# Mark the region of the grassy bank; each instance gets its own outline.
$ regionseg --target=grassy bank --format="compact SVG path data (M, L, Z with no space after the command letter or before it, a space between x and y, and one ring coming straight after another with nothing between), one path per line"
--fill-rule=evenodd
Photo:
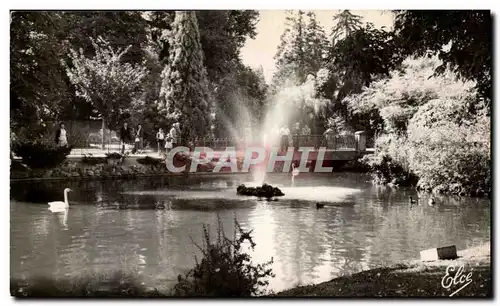
M443 278L446 274L446 270L449 265L464 266L464 275L472 272L471 283L452 297L492 297L491 281L492 277L490 251L490 244L458 252L459 258L455 260L442 260L434 262L428 262L412 261L388 267L373 269L347 276L337 278L321 284L297 287L278 293L275 297L447 297L463 285L452 285L450 289L445 289L441 284Z
M452 297L492 297L490 244L458 252L459 258L455 260L444 260L432 262L409 261L392 266L373 269L350 275L337 278L330 281L314 285L296 287L267 297L270 297L372 297L447 297L463 285L453 285L449 290L440 285L449 265L464 266L464 275L471 273L471 283ZM11 295L17 297L158 297L171 297L173 292L165 292L152 288L147 287L132 276L121 273L109 276L97 275L75 279L61 279L57 280L44 278L34 279L28 283L18 280L11 280Z

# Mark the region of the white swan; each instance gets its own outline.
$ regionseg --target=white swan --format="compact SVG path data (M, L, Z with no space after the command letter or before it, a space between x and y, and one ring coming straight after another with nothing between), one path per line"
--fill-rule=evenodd
M69 188L65 188L64 191L64 202L60 201L49 202L48 204L49 206L49 210L53 212L59 212L64 211L69 208L68 197L68 192L73 191Z

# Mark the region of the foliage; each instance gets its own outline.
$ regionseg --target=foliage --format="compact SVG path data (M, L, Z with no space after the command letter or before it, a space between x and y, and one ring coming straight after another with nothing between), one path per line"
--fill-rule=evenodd
M147 12L144 12L143 16L148 25L146 28L147 46L143 49L147 58L152 52L157 56L159 61L163 63L168 59L170 50L169 39L169 31L171 31L171 25L175 16L175 11L151 11Z
M288 117L291 121L311 125L315 131L317 125L323 125L326 102L322 97L317 97L316 84L320 74L328 48L328 42L324 28L318 23L315 13L300 11L287 11L287 23L280 42L275 58L277 71L273 76L270 92L271 101L277 103L286 103L285 108L291 113Z
M11 128L16 131L24 127L30 127L25 131L29 133L31 138L36 138L44 128L41 120L56 118L60 109L64 108L71 99L70 88L63 68L58 61L65 56L66 46L63 40L66 26L61 12L11 12L10 37L10 105Z
M129 50L130 46L124 50L114 50L110 44L100 37L96 41L91 40L95 51L95 55L92 59L87 57L81 48L78 53L75 49L70 49L71 66L65 63L67 73L70 80L75 85L77 89L76 93L91 103L96 107L103 119L107 121L110 127L118 127L120 117L129 106L132 98L140 89L141 82L144 77L146 72L144 68L140 66L122 62L122 58Z
M191 141L196 137L202 137L208 133L210 126L210 120L211 104L208 86L206 69L203 65L203 54L200 43L200 36L195 12L191 11L176 11L175 19L173 25L173 29L171 45L173 50L170 54L169 63L165 67L162 73L162 87L160 93L161 102L159 107L160 111L160 115L169 117L182 122L181 130L182 132L181 141L186 142Z
M491 135L490 118L484 113L474 117L469 113L467 107L455 101L447 101L433 100L419 110L411 120L408 129L408 144L411 149L410 167L419 178L418 187L427 190L471 195L491 193Z
M415 183L413 177L418 179L417 187L421 189L465 195L482 195L491 191L490 118L487 114L489 108L485 103L477 102L477 97L473 82L464 82L457 79L452 71L434 76L434 71L440 63L439 58L435 57L411 58L404 61L402 71L393 71L390 78L375 82L362 93L346 100L354 111L379 114L384 121L384 125L379 129L383 133L376 141L374 155L363 159L371 168L377 183Z
M17 156L21 157L24 163L31 168L52 168L56 167L62 163L70 153L72 148L70 147L61 147L54 144L52 145L45 142L35 141L31 142L19 142L15 143L12 149Z
M356 130L367 130L371 134L375 132L369 128L373 125L377 123L377 118L369 114L364 114L352 112L343 100L354 94L360 93L365 86L369 86L372 82L388 75L390 70L397 66L399 60L394 57L394 39L392 33L374 28L372 24L367 25L353 32L345 38L336 42L336 43L329 51L324 75L318 89L319 95L331 101L327 117L331 116L335 113L342 117Z
M363 23L362 17L358 15L351 13L350 10L343 10L334 16L332 20L336 22L334 27L331 30L331 36L333 45L338 41L349 36L354 32L362 28Z
M93 45L95 38L100 37L109 44L110 47L115 50L119 49L123 50L130 47L127 53L122 56L121 61L136 65L142 63L144 53L142 47L147 41L147 34L148 26L147 21L143 17L143 12L137 11L80 11L78 12L64 12L63 15L68 24L67 39L73 49L77 50L81 49L86 57L91 58L96 56L96 51Z
M373 122L379 122L383 121L383 125L372 126L376 132L387 131L401 134L406 132L408 122L420 107L431 100L439 98L446 99L470 99L474 94L472 90L473 82L462 82L457 80L454 74L450 71L438 76L433 76L435 70L440 64L439 58L435 57L422 57L418 58L410 57L404 60L400 69L391 71L389 78L379 80L374 82L360 93L347 97L344 101L352 113L366 116Z
M234 237L232 240L226 237L224 233L220 218L218 218L217 238L215 242L211 241L209 230L205 225L203 228L204 237L203 246L198 246L203 256L201 261L196 260L196 266L184 276L179 275L178 282L174 288L174 296L183 296L194 297L198 296L229 297L239 297L260 295L268 284L267 277L274 277L272 269L267 267L272 264L272 260L266 263L254 265L251 261L250 255L244 252L243 248L245 241L249 241L252 251L255 245L250 235L251 231L246 233L241 227L237 220L234 221L235 228Z
M130 64L134 67L144 66L146 76L141 80L136 78L139 85L133 84L121 89L132 89L143 94L127 97L125 90L116 90L115 93L123 93L123 99L112 104L122 104L127 107L116 107L119 111L106 118L111 128L115 128L120 120L133 119L134 124L141 122L146 130L155 130L159 127L168 128L173 121L158 115L158 105L160 98L161 74L174 47L171 44L175 11L131 12L70 12L12 12L11 24L11 128L16 132L26 126L32 140L38 138L44 130L43 121L56 119L67 121L76 119L83 120L98 117L102 112L95 103L76 95L75 91L83 91L69 79L65 67L61 65L61 60L67 61L67 66L71 69L75 69L72 57L66 58L70 49L76 51L79 58L83 56L88 59L97 59L98 55L93 40L98 37L105 41L104 51L115 50L129 50L117 59L120 64ZM247 37L255 37L258 12L250 10L232 10L228 11L212 10L195 11L200 24L201 47L206 59L203 64L206 68L210 84L210 89L221 86L225 78L231 78L241 64L239 53ZM99 85L117 85L114 81L109 84L105 82L93 82ZM154 141L154 133L147 135L150 142Z
M141 164L146 165L156 166L160 166L164 164L164 160L159 158L155 158L148 156L136 160Z
M106 164L107 162L107 158L105 157L95 157L91 155L93 154L84 154L82 158L82 163L84 164L93 165L102 164Z
M320 68L323 61L328 43L324 29L318 22L314 13L300 10L296 12L292 11L287 12L286 23L286 27L281 37L275 57L277 71L273 77L273 86L275 89L283 86L287 81L291 80L295 86L304 83L309 75L315 76Z
M418 179L410 168L408 153L410 148L408 147L406 138L404 136L400 136L393 134L385 134L376 138L375 143L375 154L371 155L365 155L361 160L361 162L370 168L374 183L379 184L408 185L413 185L417 183Z
M399 40L399 45L407 55L413 54L422 55L431 52L438 55L443 63L435 70L438 74L445 72L448 67L459 76L466 79L475 81L478 94L489 104L492 98L492 21L491 10L453 10L439 11L413 10L411 11L400 11L396 12L394 27Z
M196 14L200 36L200 41L204 56L204 64L206 68L208 80L215 85L219 85L222 80L233 73L237 66L241 65L240 54L241 47L243 47L247 37L251 38L255 38L256 34L256 24L258 20L259 12L252 10L198 10Z
M219 88L217 88L216 95L217 99L215 103L216 109L215 122L216 133L219 137L223 136L233 137L229 133L239 128L244 129L250 126L258 126L263 120L268 87L265 81L264 76L262 71L256 71L249 67L239 64L236 69L231 75L231 77L227 77Z
M125 158L126 155L123 155L117 152L113 152L111 153L106 153L105 155L107 159L121 159Z

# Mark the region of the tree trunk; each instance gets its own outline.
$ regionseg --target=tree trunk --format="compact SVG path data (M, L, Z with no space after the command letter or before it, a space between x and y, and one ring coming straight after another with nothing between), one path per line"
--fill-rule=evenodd
M102 121L102 149L104 152L105 148L105 120L103 116Z

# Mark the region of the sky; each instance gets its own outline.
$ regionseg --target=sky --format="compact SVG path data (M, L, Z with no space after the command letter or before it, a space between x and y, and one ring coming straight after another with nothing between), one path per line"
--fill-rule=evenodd
M253 68L257 68L262 65L267 83L269 83L276 69L273 57L276 53L277 48L280 41L280 37L285 28L285 10L264 10L260 11L260 19L257 25L257 34L255 39L248 38L245 45L241 51L241 56L243 63ZM362 16L365 22L371 22L378 28L384 27L388 28L392 27L393 18L390 13L377 10L351 10L352 13ZM329 37L331 29L334 25L333 16L339 12L339 10L312 10L316 15L319 24L323 26Z

